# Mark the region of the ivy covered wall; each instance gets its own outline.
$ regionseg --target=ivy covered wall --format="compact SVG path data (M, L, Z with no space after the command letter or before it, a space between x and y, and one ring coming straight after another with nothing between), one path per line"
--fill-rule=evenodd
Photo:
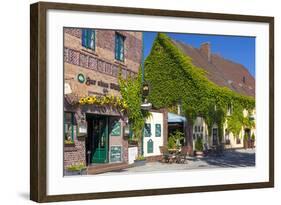
M182 105L182 110L191 125L196 116L202 116L210 129L215 121L218 125L219 129L219 136L222 136L223 123L225 121L227 110L231 104L233 114L229 118L230 132L232 127L237 129L237 126L240 126L244 118L240 118L243 109L250 110L254 109L255 105L255 100L251 97L241 95L225 87L221 87L210 81L206 76L206 71L201 68L197 67L192 64L192 59L185 55L180 49L175 46L170 38L166 34L158 33L153 45L150 55L145 59L145 78L151 85L149 100L155 108L168 108L173 106L180 102ZM231 119L232 117L236 119Z

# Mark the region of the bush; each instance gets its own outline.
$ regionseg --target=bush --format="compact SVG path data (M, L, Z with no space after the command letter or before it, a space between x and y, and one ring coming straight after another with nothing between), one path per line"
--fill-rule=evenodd
M84 163L77 163L79 164L74 164L67 167L67 170L70 171L80 171L84 169L86 169L86 167Z
M170 134L168 141L168 148L171 149L180 148L180 141L184 139L184 134L181 132L177 130L178 131L176 131L172 134Z
M142 155L141 155L137 157L136 160L145 160L145 157Z
M244 140L247 140L245 141L249 140L249 135L250 134L246 133L244 135Z
M255 134L253 132L251 138L254 142L255 140Z
M172 149L176 148L176 143L173 137L170 136L168 139L168 146L167 144L168 148L168 149Z
M198 138L196 141L195 146L195 150L198 151L203 151L203 145L202 138Z

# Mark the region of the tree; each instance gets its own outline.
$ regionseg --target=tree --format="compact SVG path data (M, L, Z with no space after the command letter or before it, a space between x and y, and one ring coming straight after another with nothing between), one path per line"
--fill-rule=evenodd
M120 92L122 96L122 98L125 102L127 106L127 114L133 135L132 139L135 139L138 143L138 145L142 145L142 138L145 121L150 115L149 111L145 111L141 110L142 98L141 90L142 82L141 77L141 73L137 73L139 74L135 76L128 76L127 78L123 78L121 74L119 74L119 80ZM141 153L140 146L137 147L139 147L139 153Z

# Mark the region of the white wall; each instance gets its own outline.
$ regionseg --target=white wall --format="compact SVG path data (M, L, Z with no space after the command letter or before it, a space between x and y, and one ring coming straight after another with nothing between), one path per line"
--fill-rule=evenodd
M9 1L3 1L0 8L1 22L1 51L1 65L2 77L0 83L1 103L1 138L0 161L1 165L0 174L0 179L1 183L0 187L1 193L0 204L18 204L25 205L34 203L28 200L29 196L29 96L29 4L36 1L18 0L11 0ZM279 134L278 129L281 122L281 107L276 105L281 105L281 93L279 92L281 84L280 78L281 74L281 60L280 56L281 50L281 15L279 1L273 0L253 0L249 1L241 0L235 0L231 1L227 0L187 0L183 1L179 0L168 1L158 0L101 0L55 0L62 2L84 3L123 6L140 7L144 7L180 10L201 11L255 15L266 15L275 16L275 76L276 80L275 89L275 110L276 136ZM280 157L276 157L275 172L276 187L273 189L259 189L201 193L162 196L122 198L91 201L82 201L55 203L53 204L77 204L81 205L88 204L104 205L113 204L132 204L136 205L151 204L151 200L155 204L180 204L185 201L189 204L210 204L223 205L227 203L228 205L247 204L268 204L280 201L281 189L281 181L280 177L281 169L281 164ZM281 143L281 137L275 137L275 143L278 147ZM275 156L281 156L281 149L276 149Z
M162 146L163 146L163 113L155 112L151 112L152 116L147 119L146 122L151 124L151 136L149 137L144 137L144 141L143 139L144 144L143 148L145 157L150 156L154 156L161 155L161 153L159 147ZM161 135L160 137L156 137L155 134L155 124L161 124ZM151 139L153 142L153 153L148 153L147 150L147 142Z
M129 164L133 164L135 159L137 158L138 154L138 147L134 146L135 147L129 147L128 150L128 162Z

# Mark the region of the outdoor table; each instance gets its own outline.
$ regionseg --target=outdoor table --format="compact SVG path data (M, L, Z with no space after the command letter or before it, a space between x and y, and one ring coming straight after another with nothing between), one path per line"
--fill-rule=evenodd
M180 151L178 150L180 149L168 149L168 151L170 154L174 154Z
M176 162L177 158L177 156L180 150L178 149L168 149L169 154L173 155L172 156L172 162Z

